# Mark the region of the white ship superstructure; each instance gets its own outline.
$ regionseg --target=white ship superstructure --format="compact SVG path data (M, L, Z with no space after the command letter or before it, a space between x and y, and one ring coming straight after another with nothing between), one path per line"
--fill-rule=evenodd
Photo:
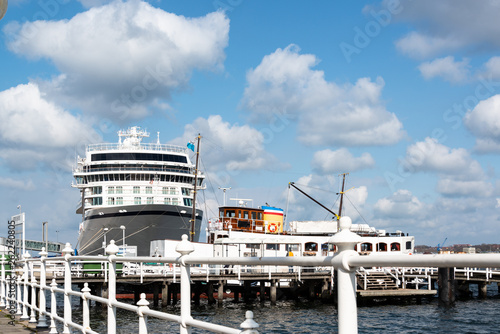
M137 255L149 255L149 241L160 238L180 240L182 234L190 234L191 228L192 212L195 176L195 169L189 158L190 149L184 147L159 143L159 137L156 143L143 143L142 139L150 134L138 127L132 127L125 131L118 131L119 139L118 143L93 144L88 146L84 158L78 158L77 165L73 172L76 182L73 186L81 190L81 199L76 212L82 215L78 245L79 254L103 254L102 243L113 238L119 246L126 243L127 248L133 249L137 245ZM202 216L201 210L196 210L195 229L195 240L198 239ZM197 180L197 190L203 188L204 175L198 171Z

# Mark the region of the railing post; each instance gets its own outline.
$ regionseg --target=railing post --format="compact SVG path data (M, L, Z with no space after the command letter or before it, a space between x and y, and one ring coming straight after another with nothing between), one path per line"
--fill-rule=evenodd
M40 269L40 281L39 304L39 319L38 323L37 328L47 328L48 326L46 320L46 300L45 296L46 280L46 262L48 253L44 247L42 247L42 251L39 253L41 262Z
M180 334L191 334L191 327L186 325L186 320L189 320L191 317L191 300L190 277L190 266L184 262L184 257L194 251L193 244L188 241L188 237L184 234L181 242L177 244L176 251L181 254L180 260L181 280L181 315Z
M345 216L340 218L339 223L340 232L335 235L328 241L338 246L339 255L334 256L333 262L339 261L338 275L337 276L338 292L337 296L338 300L338 334L358 334L356 294L356 285L355 268L351 268L348 263L348 258L354 256L360 256L357 252L353 250L356 244L361 241L361 237L349 230L352 224L351 218Z
M23 276L24 280L23 285L23 297L22 314L20 318L20 320L29 320L29 317L27 312L28 298L28 288L29 272L28 263L27 259L29 259L30 255L27 251L24 255L23 253L24 262L23 271L24 269Z
M36 302L36 289L35 285L36 283L36 279L34 273L34 262L30 262L30 266L31 284L31 293L30 314L30 318L29 322L32 323L37 323L35 310Z
M257 330L258 326L259 327L258 323L253 320L254 315L252 311L246 311L246 319L240 326L243 330L242 329L241 334L260 334Z
M51 289L51 308L50 319L51 317L50 326L50 330L49 334L58 334L57 329L55 323L55 317L57 314L57 303L55 290L54 290L57 286L57 284L55 278L53 278L51 284L50 283Z
M70 243L66 243L65 247L62 251L65 259L64 278L64 325L63 334L70 334L70 332L68 323L72 321L71 299L71 295L68 293L72 290L71 283L71 262L70 257L73 250L71 247Z
M114 260L119 250L118 246L115 245L115 241L111 240L109 245L106 248L106 253L109 254L108 259L109 264L108 287L108 327L107 334L116 334L116 307L111 304L116 301L116 262L112 260Z
M147 326L147 316L143 315L143 311L149 309L148 304L149 306L149 302L146 300L146 296L144 292L140 294L140 300L136 303L139 307L137 311L137 312L139 316L139 334L146 334L148 333Z
M0 291L0 307L4 308L5 306L6 308L6 282L5 269L5 265L6 255L0 255L1 263L1 272Z
M16 315L21 315L23 314L22 309L22 298L21 289L22 279L22 275L19 275L17 278L16 282L17 290L16 302L17 304L17 310Z
M84 283L84 286L81 291L83 293L82 300L82 321L84 329L90 329L90 321L89 302L87 296L90 292L91 291L89 287L88 288L88 283Z

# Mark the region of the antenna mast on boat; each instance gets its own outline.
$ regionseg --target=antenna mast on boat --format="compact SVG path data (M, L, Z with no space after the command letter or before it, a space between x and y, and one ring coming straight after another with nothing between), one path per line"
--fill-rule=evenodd
M348 173L342 173L344 174L339 174L339 176L341 175L343 176L342 189L341 187L340 197L340 201L339 212L338 217L342 217L343 198L344 193L345 181L346 175L350 174Z
M197 190L198 170L199 154L200 146L200 142L201 136L202 135L198 134L197 139L196 163L195 166L195 175L193 193L192 214L191 224L190 241L193 242L194 240L195 229L196 213L196 200Z

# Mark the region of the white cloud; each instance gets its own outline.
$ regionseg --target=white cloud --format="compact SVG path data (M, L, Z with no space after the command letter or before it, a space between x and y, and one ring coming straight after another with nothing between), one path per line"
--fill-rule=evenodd
M460 62L456 62L452 56L448 56L448 57L436 59L430 62L423 63L418 67L422 75L426 79L431 79L435 77L442 77L446 81L453 83L458 83L463 82L467 79L468 75L469 60L465 59Z
M375 213L381 215L385 218L411 218L422 217L425 213L426 208L424 203L420 202L417 197L413 196L409 190L402 189L395 192L392 196L383 198L377 201L374 207Z
M375 161L371 155L365 152L359 157L354 157L346 148L342 148L335 151L328 149L316 152L311 163L313 168L323 174L328 174L340 172L350 171L350 172L373 167L375 165Z
M404 1L402 12L395 16L395 21L411 22L416 29L396 42L397 49L402 52L412 57L418 58L429 57L461 49L471 49L494 50L500 48L500 27L497 23L500 12L500 4L495 1L484 2L480 7L473 1L466 1L444 0L437 2L432 0Z
M367 78L361 78L354 85L349 83L342 85L326 81L322 71L312 69L319 61L313 54L301 55L297 46L290 45L284 49L278 49L273 53L264 57L259 65L247 73L247 85L242 102L243 107L250 111L254 120L266 120L278 110L297 120L299 140L308 145L340 145L344 146L389 145L398 142L404 135L401 123L394 114L387 111L381 99L381 92L385 84L381 77L374 82Z
M36 188L32 180L31 179L27 180L17 180L10 178L8 178L0 177L0 187L6 188L17 189L28 191L32 191Z
M45 91L53 97L64 101L73 107L77 106L86 111L100 116L105 115L119 119L140 118L150 113L147 106L152 103L158 103L157 99L168 99L173 91L187 87L192 70L222 70L225 57L224 50L228 43L229 21L223 12L215 12L199 18L188 18L169 13L140 1L116 2L107 5L92 8L85 12L79 13L69 20L28 22L23 24L11 23L5 29L9 39L8 46L11 51L32 59L48 58L62 73L59 77L44 86Z
M451 178L444 177L438 181L437 189L441 194L452 197L463 196L488 197L492 195L493 191L493 187L491 184L484 181L468 180L464 181Z
M474 109L468 111L464 118L464 123L470 132L477 137L475 150L484 153L496 153L500 152L500 95L495 95L478 103Z
M254 128L247 125L241 126L237 124L232 125L223 121L221 115L212 115L206 119L201 117L196 119L193 123L185 126L185 132L181 138L177 138L172 141L181 145L186 145L188 141L192 141L200 132L206 140L202 140L202 155L205 161L207 168L212 171L217 171L221 169L230 171L253 170L258 170L264 168L277 169L284 168L284 164L279 163L274 156L265 151L263 134Z
M482 76L486 77L490 76L497 79L500 78L500 57L496 56L489 59L484 65L484 71L482 74Z
M396 42L396 48L402 53L414 58L420 59L430 57L448 50L454 50L462 44L450 37L442 38L443 37L428 36L415 32L411 32L406 36L397 41Z
M484 177L484 173L478 162L472 159L468 151L462 148L452 149L439 143L436 139L427 137L423 142L418 142L408 147L407 150L404 164L409 171L428 171L455 175L457 177L464 176L470 178L479 179Z
M0 124L0 157L10 165L23 169L35 167L38 162L50 162L64 157L60 155L71 153L71 158L74 158L74 149L83 142L90 143L100 138L98 134L78 118L55 104L46 100L36 84L29 83L24 85L19 85L4 91L0 92L0 116L2 120Z

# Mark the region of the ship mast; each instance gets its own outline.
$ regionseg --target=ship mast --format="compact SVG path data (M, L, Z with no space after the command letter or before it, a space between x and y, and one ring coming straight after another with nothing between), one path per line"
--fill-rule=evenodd
M343 197L344 193L345 179L347 174L348 176L348 173L342 173L344 174L339 174L343 176L342 188L340 194L340 202L338 218L339 220L342 215Z
M195 166L195 175L193 193L192 213L191 224L190 241L193 242L194 240L195 229L196 213L196 199L197 191L198 169L199 156L200 142L201 136L202 135L198 134L197 139L196 163Z

